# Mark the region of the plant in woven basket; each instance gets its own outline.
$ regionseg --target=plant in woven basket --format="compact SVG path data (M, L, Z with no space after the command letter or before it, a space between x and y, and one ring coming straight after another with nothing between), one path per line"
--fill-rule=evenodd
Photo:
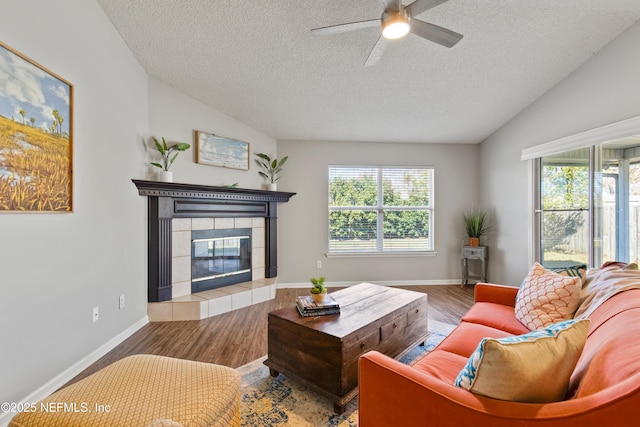
M467 235L469 238L469 246L479 246L479 239L483 236L487 234L490 229L486 212L476 207L463 214L463 218Z

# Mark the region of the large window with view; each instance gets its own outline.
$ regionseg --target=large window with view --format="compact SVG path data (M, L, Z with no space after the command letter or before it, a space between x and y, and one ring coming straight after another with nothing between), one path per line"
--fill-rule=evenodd
M330 166L328 187L329 231L329 255L347 255L416 253L433 251L433 168L423 167L370 167Z
M539 245L538 259L547 267L556 267L580 264L596 267L607 261L640 262L639 220L640 204L640 138L633 137L627 139L541 157L538 164L537 233Z

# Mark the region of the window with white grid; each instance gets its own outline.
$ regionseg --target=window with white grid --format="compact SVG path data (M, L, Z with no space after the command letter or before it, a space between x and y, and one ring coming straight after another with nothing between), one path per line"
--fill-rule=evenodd
M425 167L382 167L330 166L328 175L329 243L329 255L390 254L428 252L433 251L433 168Z

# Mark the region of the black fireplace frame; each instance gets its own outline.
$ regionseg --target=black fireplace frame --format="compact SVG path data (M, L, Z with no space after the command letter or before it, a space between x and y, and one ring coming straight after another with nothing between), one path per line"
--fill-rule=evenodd
M286 202L297 193L199 185L138 180L132 179L140 196L147 196L148 200L148 302L158 302L172 300L172 218L220 218L261 217L265 218L265 278L277 277L277 204Z

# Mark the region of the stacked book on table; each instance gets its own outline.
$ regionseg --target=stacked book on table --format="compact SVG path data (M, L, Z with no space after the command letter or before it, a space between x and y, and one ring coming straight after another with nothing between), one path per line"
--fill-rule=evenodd
M340 306L328 293L325 297L323 302L315 302L310 295L306 296L298 296L296 302L296 306L301 316L306 317L327 315L340 313Z

